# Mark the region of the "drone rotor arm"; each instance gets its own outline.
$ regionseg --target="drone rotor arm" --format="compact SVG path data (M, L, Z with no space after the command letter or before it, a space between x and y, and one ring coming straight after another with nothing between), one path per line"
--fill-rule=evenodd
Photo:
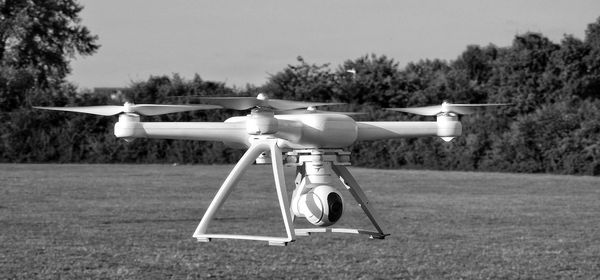
M357 128L358 132L357 137L357 141L381 140L390 139L412 137L416 137L437 136L438 130L438 126L437 122L428 122L424 121L414 122L405 121L401 122L385 121L383 122L357 122Z
M166 139L188 140L207 141L214 141L238 144L248 146L248 136L245 123L241 122L146 122L128 121L126 118L115 123L114 132L116 137L128 139L139 138Z

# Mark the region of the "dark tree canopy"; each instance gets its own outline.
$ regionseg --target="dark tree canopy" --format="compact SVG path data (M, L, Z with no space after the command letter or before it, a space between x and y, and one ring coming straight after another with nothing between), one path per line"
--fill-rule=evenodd
M84 55L91 55L98 49L97 36L92 35L88 29L82 25L79 14L83 7L74 0L0 0L0 65L4 67L11 67L19 69L27 68L34 72L36 80L39 84L46 84L51 81L62 80L69 72L69 60L77 54Z
M125 92L124 97L137 103L193 103L195 95L230 95L254 96L262 91L274 98L297 100L345 102L349 105L323 109L365 112L365 116L357 116L357 120L398 121L435 119L389 111L386 107L405 107L438 104L445 100L456 103L508 103L512 105L483 111L462 118L463 134L448 144L436 137L357 142L349 148L354 165L381 168L418 168L456 170L481 170L515 172L539 172L600 175L600 40L600 18L587 27L585 38L580 39L567 34L558 44L539 33L516 34L510 46L469 46L453 60L424 59L401 66L397 61L384 55L369 54L345 62L334 69L328 64L311 64L299 56L297 62L272 75L266 84L259 86L248 86L244 89L230 88L223 83L202 80L197 74L191 81L177 76L154 76L145 81L133 83ZM2 48L0 75L0 162L58 162L231 163L238 159L243 151L230 149L221 143L209 142L142 139L127 143L112 136L112 129L115 119L79 114L31 110L30 105L96 105L118 102L102 95L77 93L75 88L64 82L45 87L37 81L45 75L60 82L68 70L68 59L76 54L89 55L97 49L96 40L79 22L77 14L82 8L72 1L0 1L3 19L0 31ZM208 110L143 118L147 121L222 121L231 116L248 113L229 110Z

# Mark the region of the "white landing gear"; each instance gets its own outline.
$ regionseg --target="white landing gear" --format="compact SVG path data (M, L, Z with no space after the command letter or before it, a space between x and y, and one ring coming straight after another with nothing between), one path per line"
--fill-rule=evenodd
M382 228L377 221L377 217L365 194L362 190L357 182L345 166L350 166L350 153L345 151L336 149L328 150L318 149L320 150L298 150L286 153L286 165L297 166L297 173L295 181L295 189L292 196L292 212L298 217L306 217L311 223L321 227L299 229L294 229L297 236L306 236L312 233L343 233L366 234L375 239L383 239L390 234L385 234ZM318 213L319 211L310 211L309 207L303 206L303 204L315 204L313 203L306 203L303 198L312 191L330 184L334 178L333 174L334 172L359 205L371 222L376 231L370 230L347 228L340 228L322 227L334 224L339 218L334 212L334 220L327 220L323 221L327 216L331 217L331 213L336 211L322 211L326 213ZM331 201L323 202L328 199L321 196L320 201L331 206ZM321 220L314 217L321 215ZM318 193L312 196L319 196Z
M251 146L242 157L230 173L211 202L193 236L200 242L208 242L215 238L267 241L269 245L284 246L294 241L297 235L308 235L319 232L367 234L372 238L381 239L388 235L384 233L377 221L376 216L365 195L356 181L344 166L350 165L350 153L339 150L299 150L286 153L284 158L283 153L277 144L277 139L268 137L257 137L251 140ZM255 162L265 164L271 162L277 195L286 232L285 237L207 233L208 226L229 195L249 166ZM306 201L306 195L317 187L330 186L326 185L331 183L333 171L337 175L361 207L377 231L371 231L359 229L331 228L322 228L294 229L294 216L305 217L314 224L324 226L335 223L341 216L341 209L335 207L325 209L330 218L336 218L336 221L317 221L319 217L307 217L306 207L302 207L301 198ZM283 169L284 164L297 167L296 188L292 196L292 206L287 193ZM334 199L333 204L339 205L341 201L341 195L339 201ZM328 202L333 202L330 198ZM325 210L322 206L320 209Z

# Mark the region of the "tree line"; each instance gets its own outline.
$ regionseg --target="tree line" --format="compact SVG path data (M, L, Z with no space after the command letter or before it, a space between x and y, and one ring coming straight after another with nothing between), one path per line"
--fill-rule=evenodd
M99 47L96 36L79 23L78 13L82 7L73 1L33 1L4 1L0 7L3 20L0 26L0 106L0 162L164 163L220 164L237 162L243 151L226 148L222 143L175 140L138 139L130 143L114 138L112 131L117 118L62 112L35 110L30 106L73 106L119 104L126 100L138 103L195 103L194 96L254 96L263 91L273 98L296 100L344 102L348 104L330 108L334 110L365 112L356 120L434 120L430 118L387 111L388 107L407 107L440 104L445 100L455 103L508 103L512 105L483 111L462 118L464 135L448 143L436 137L360 142L350 147L353 165L378 168L394 168L531 172L599 175L600 170L600 18L587 26L583 40L566 34L558 44L538 33L517 34L510 46L468 46L454 61L427 59L401 66L395 60L384 55L371 54L348 60L337 66L310 63L299 57L295 63L270 76L264 85L248 85L243 88L229 87L222 82L206 81L197 75L188 80L177 75L157 76L131 84L119 99L79 90L64 79L69 72L68 61L75 55L92 55ZM145 121L222 121L231 116L248 113L229 110L210 110L143 118ZM32 27L28 20L33 16L45 18ZM39 33L50 27L57 31L63 26L64 32ZM47 34L61 34L61 38L49 38ZM356 74L347 71L354 68Z

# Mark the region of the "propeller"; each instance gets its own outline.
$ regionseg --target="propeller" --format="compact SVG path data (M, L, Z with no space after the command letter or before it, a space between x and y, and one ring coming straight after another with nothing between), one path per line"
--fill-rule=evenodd
M200 104L196 105L175 105L153 104L134 104L127 102L122 106L112 105L94 106L72 107L34 107L32 108L40 109L62 111L75 112L106 116L115 115L121 113L137 113L143 115L152 116L172 113L190 111L222 108L221 106Z
M261 93L256 97L194 97L203 102L209 104L218 105L228 109L241 110L245 110L257 107L267 107L284 111L311 107L333 105L341 105L345 103L306 102L300 101L291 101L279 99L269 99L266 94Z
M388 110L403 112L426 116L433 116L441 114L451 114L466 115L473 114L477 109L482 108L496 106L505 106L510 104L499 103L493 104L453 104L444 102L440 105L428 106L423 107L401 108L388 108Z
M366 113L362 112L347 112L331 111L327 111L319 110L312 106L311 106L306 109L307 110L300 109L288 110L284 111L280 111L274 112L278 115L292 115L313 114L340 114L349 116L358 115L366 115Z

